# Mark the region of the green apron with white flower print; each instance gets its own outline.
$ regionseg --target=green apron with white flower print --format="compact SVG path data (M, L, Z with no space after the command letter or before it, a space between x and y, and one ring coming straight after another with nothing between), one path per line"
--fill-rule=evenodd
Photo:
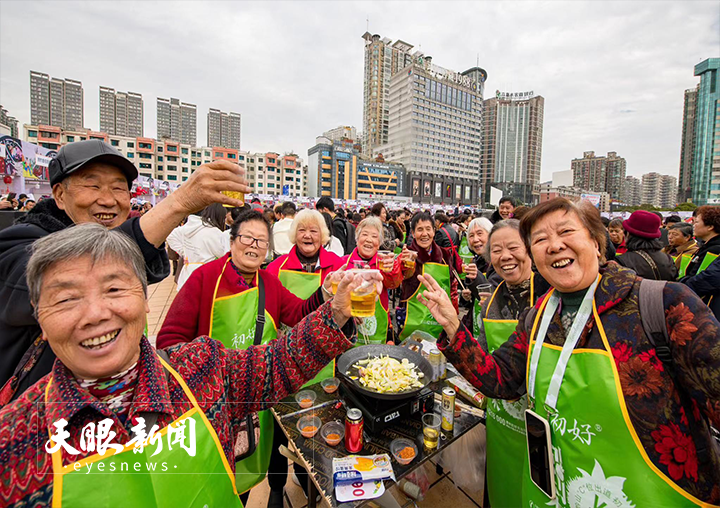
M322 272L312 273L286 269L282 269L287 261L287 258L280 267L278 277L283 286L300 299L308 299L322 285ZM306 387L319 382L323 380L334 376L335 370L335 360L330 361L314 378L302 386ZM286 328L285 333L290 331Z
M487 441L486 464L489 504L494 508L514 508L522 505L522 489L508 487L512 485L521 485L524 471L523 467L527 452L524 412L527 407L527 399L523 397L516 401L508 401L497 399L488 399L486 425ZM496 298L504 281L496 289L487 306L483 323L488 352L491 354L509 339L517 327L518 320L491 319L487 317L494 301L498 306ZM530 305L534 304L534 275L532 273L530 287Z
M539 415L547 419L550 425L557 499L552 501L530 479L528 457L524 468L523 491L523 505L527 507L544 507L550 504L564 508L629 507L673 508L683 506L702 506L702 502L683 489L650 461L630 420L617 368L593 298L599 279L590 287L562 348L545 342L548 326L558 307L559 297L551 291L545 299L536 317L530 336L527 374L528 406ZM653 438L668 462L679 461L691 466L685 448L671 445L674 439L688 440L692 438L670 424L653 432ZM588 319L593 319L604 344L603 350L574 348Z
M220 281L231 259L229 257L218 279L215 287L208 335L214 339L221 341L226 348L244 350L253 345L258 311L258 287L246 290L241 293L218 298L217 293ZM273 417L270 409L258 413L260 436L256 449L252 454L236 463L236 485L240 493L245 492L264 480L268 470L272 448L274 430ZM265 309L265 323L260 344L266 344L277 338L277 329L271 315ZM247 432L254 432L253 428Z
M399 337L400 343L411 335L415 330L421 330L437 338L443 330L429 311L426 306L421 303L416 299L421 290L426 290L424 284L420 284L414 294L407 299L406 315L404 325ZM451 294L451 283L449 265L429 262L422 265L422 274L430 274L441 288L444 289L449 297Z

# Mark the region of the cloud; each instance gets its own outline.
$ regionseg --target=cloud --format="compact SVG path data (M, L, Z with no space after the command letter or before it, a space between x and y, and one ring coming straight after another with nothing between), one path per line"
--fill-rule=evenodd
M251 151L295 151L305 157L316 136L338 125L354 125L362 130L363 35L369 18L370 32L411 43L441 66L460 71L478 64L488 71L486 97L498 89L505 91L532 91L545 97L542 180L549 179L552 172L570 168L570 160L591 149L599 153L615 151L628 160L628 173L636 175L651 171L677 175L679 162L683 91L696 85L692 67L705 58L720 56L720 16L715 2L280 2L0 2L0 103L22 122L29 122L29 70L82 80L85 91L85 124L98 129L98 85L142 93L145 101L145 134L156 135L156 97L175 97L198 106L198 143L206 143L206 114L210 106L243 114L242 148Z

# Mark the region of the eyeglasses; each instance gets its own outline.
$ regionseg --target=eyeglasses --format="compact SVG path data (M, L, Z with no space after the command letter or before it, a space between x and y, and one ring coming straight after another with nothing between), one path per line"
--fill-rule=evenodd
M238 235L239 240L243 245L250 246L254 244L260 249L267 249L269 246L269 241L265 240L258 239L251 236L243 235Z

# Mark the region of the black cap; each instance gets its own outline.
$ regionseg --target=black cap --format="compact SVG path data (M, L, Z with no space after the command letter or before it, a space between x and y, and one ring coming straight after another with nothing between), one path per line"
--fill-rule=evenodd
M129 188L138 175L138 171L132 163L113 147L99 139L89 140L69 143L61 148L56 158L52 159L49 165L50 183L52 187L63 180L72 173L80 169L89 163L103 162L116 167L123 172L128 181Z

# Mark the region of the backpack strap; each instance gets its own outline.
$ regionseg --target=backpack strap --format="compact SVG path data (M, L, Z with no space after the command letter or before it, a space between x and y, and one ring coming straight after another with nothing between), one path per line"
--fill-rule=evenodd
M659 270L656 263L648 253L642 250L636 251L636 253L641 256L650 267L654 275L656 281L661 279Z
M665 312L663 300L663 291L667 281L641 279L639 294L639 311L644 332L655 349L658 358L671 378L679 394L679 398L685 413L691 435L695 444L698 460L702 463L706 463L709 459L709 453L701 437L701 430L699 422L695 419L691 398L684 387L679 381L677 371L670 347L670 342L665 317Z

